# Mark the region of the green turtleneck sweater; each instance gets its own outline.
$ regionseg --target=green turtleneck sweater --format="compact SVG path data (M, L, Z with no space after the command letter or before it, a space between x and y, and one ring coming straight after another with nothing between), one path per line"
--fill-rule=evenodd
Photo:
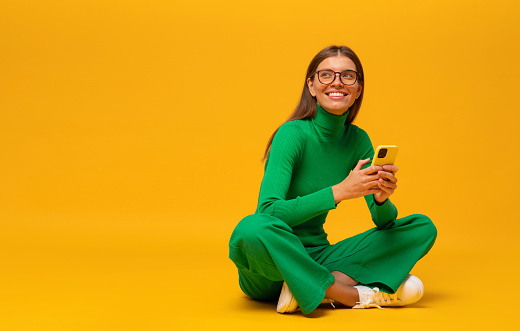
M296 120L284 123L276 133L265 166L265 171L260 191L256 213L268 214L278 218L288 224L306 247L311 247L329 244L323 225L329 210L336 208L332 187L344 180L361 159L373 158L374 152L371 142L365 131L352 124L344 126L348 112L341 116L328 113L318 105L316 117L310 119ZM375 224L379 228L384 228L387 223L397 218L397 210L389 199L380 205L376 203L372 195L367 195L365 198Z

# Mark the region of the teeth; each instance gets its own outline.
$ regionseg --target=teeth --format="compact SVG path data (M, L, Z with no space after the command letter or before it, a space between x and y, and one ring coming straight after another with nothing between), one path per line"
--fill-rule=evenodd
M344 96L344 95L343 93L331 92L333 93L329 93L329 96Z

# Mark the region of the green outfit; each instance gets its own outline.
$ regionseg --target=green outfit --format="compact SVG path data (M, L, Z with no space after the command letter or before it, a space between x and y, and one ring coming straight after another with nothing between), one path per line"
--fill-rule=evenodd
M324 298L326 289L335 281L331 271L341 271L362 284L379 287L383 292L394 293L419 259L427 253L434 243L437 232L432 222L425 215L412 215L397 220L397 209L388 198L381 206L375 202L373 195L367 195L365 199L376 227L331 246L323 227L328 211L336 208L331 186L343 181L360 160L374 157L374 151L368 135L361 129L353 124L345 125L347 114L339 116L328 113L318 105L317 115L310 119L296 120L284 123L275 135L266 164L256 213L241 220L233 232L230 242L230 257L238 268L240 288L250 297L262 300L274 300L278 298L283 282L285 280L304 314L314 310Z

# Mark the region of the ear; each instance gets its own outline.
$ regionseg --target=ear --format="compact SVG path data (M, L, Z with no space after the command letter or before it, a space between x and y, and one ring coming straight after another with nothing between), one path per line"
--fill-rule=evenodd
M360 96L363 86L360 84L358 84L358 91L357 91L355 99L356 99Z
M310 93L313 97L316 97L316 93L314 89L314 85L311 79L312 78L307 78L307 83Z

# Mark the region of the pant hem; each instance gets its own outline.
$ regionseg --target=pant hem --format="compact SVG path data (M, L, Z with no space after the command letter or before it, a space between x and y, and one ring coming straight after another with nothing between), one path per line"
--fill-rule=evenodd
M325 297L325 290L335 281L335 277L331 274L329 274L329 276L327 280L321 285L322 290L317 297L317 299L310 304L305 307L301 306L300 307L303 313L304 314L308 314L315 310L323 300Z

